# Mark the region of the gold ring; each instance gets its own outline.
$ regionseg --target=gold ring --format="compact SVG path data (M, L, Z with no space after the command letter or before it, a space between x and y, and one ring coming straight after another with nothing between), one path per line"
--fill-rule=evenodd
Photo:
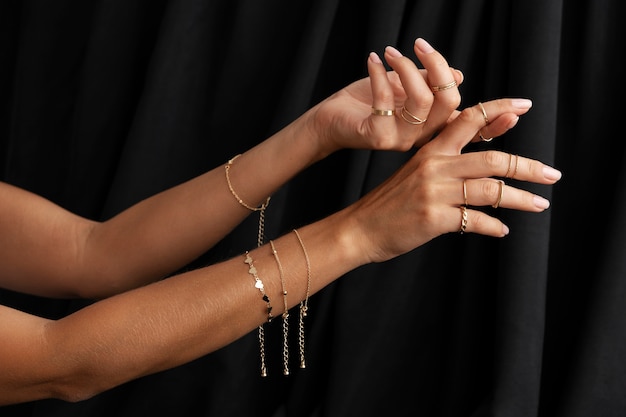
M519 155L515 155L515 167L513 172L511 176L511 178L514 178L518 170Z
M520 156L516 155L509 154L509 162L508 166L507 171L504 177L507 178L514 178L518 170L519 157ZM512 165L512 160L514 155L515 157L515 163L513 171L513 172L509 177L509 172L511 171Z
M512 156L514 155L510 154L509 153L509 158L507 170L504 176L505 178L509 178L508 176L511 169Z
M480 102L478 102L478 104L482 112L485 123L487 125L489 124L489 120L485 109L482 103Z
M435 86L431 86L431 90L434 92L432 93L442 91L453 88L457 86L457 82L456 81L452 81L452 82L442 85Z
M485 138L482 134L481 130L479 130L479 137L480 137L482 141L487 142L489 142L493 140L493 137L489 138Z
M466 230L468 220L467 209L465 206L460 206L461 214L462 212L461 222L461 226L459 232L460 234L464 234Z
M411 124L415 125L419 125L424 123L428 120L426 119L421 119L408 111L404 105L401 110L401 115L402 119ZM408 116L411 120L410 120L406 117Z
M499 191L499 196L495 204L492 205L493 208L498 208L502 200L504 188L504 181L500 180L498 180L499 185L500 189L499 187L500 193Z
M466 180L465 178L463 181L463 189L464 205L467 206L468 204L467 197Z
M373 115L386 116L391 116L395 115L395 110L387 110L375 109L373 106L372 108L372 113Z

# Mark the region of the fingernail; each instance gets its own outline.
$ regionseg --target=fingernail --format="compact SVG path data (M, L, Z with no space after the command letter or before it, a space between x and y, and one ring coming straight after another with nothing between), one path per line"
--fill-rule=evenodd
M374 52L371 52L369 56L371 62L378 64L382 64L382 62L378 55Z
M534 196L533 199L533 201L536 207L542 209L546 209L550 206L550 202L546 199L542 197L538 196Z
M391 46L387 46L385 49L386 52L393 57L401 57L402 55L397 49Z
M509 234L509 230L508 225L507 227L504 223L502 226L502 232L503 236L505 236Z
M560 171L548 166L544 166L543 168L543 172L544 178L550 180L555 181L559 180L562 176L562 174Z
M455 71L459 74L461 81L461 83L464 79L464 75L462 71L458 69L454 69L454 71Z
M421 52L426 53L431 53L435 50L434 49L429 43L422 38L418 38L414 41L416 46Z
M532 107L532 101L528 99L513 99L512 102L512 106L518 108L523 109L527 109L531 107Z

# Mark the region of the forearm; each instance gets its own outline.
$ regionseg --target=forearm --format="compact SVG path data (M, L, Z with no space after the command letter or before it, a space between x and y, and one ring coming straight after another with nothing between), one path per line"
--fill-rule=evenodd
M1 359L4 375L22 375L22 380L7 387L5 380L0 387L0 404L17 397L23 400L54 396L70 400L82 399L135 378L179 365L219 349L248 333L268 320L267 309L242 254L228 261L177 276L100 301L58 321L46 322L43 343L30 343L42 349L36 356L19 360ZM353 246L337 218L331 218L298 230L309 258L311 295L363 261L358 255L348 249ZM287 290L287 304L290 309L306 297L309 276L305 253L293 231L274 241ZM249 252L273 308L272 312L278 322L284 310L279 267L269 244ZM30 389L35 397L23 397ZM42 334L34 330L28 334Z
M152 281L185 265L212 247L252 212L236 200L229 187L249 206L257 207L290 179L319 158L315 139L304 126L304 121L300 119L267 140L239 156L230 167L227 180L224 164L192 180L154 196L130 208L119 215L97 226L91 234L89 239L86 265L99 265L100 269L116 268L108 276L119 277L119 281L111 280L110 293L115 293Z

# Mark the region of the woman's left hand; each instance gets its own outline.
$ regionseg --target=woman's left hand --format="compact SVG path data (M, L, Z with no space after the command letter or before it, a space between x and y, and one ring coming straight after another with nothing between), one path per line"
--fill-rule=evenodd
M414 52L425 68L420 70L411 59L402 55L393 47L386 47L384 57L393 70L388 72L376 53L372 52L367 61L369 77L354 82L328 98L312 109L312 128L320 139L322 156L342 148L406 151L415 146L421 146L458 114L457 108L461 100L458 87L463 81L463 73L450 67L443 56L422 39L417 38L414 45Z

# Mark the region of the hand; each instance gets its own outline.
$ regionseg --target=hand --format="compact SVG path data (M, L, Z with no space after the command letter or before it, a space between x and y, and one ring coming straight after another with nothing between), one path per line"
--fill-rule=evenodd
M462 73L449 67L448 62L423 39L417 39L414 45L415 54L426 68L421 70L407 57L402 56L395 48L387 47L385 51L385 59L394 71L387 71L377 54L371 53L367 62L369 76L351 84L325 100L312 109L313 119L313 128L322 140L323 156L342 148L346 148L406 151L414 146L420 146L426 142L451 119L458 114L457 108L460 102L460 95L457 87L463 80ZM372 108L383 110L393 110L396 114L392 117L372 113ZM433 92L430 86L442 86L441 91Z
M500 177L504 182L509 178L543 184L553 184L561 178L560 172L538 161L493 150L480 151L461 154L461 150L476 137L480 129L494 136L500 135L515 125L519 119L518 114L525 113L531 107L531 101L522 99L500 99L484 103L485 112L489 115L489 126L485 126L485 118L479 105L465 109L439 133L437 137L418 150L412 158L391 177L343 212L351 225L357 224L356 233L352 232L354 251L360 251L370 257L365 262L378 262L387 260L407 252L442 234L461 231L463 211L467 214L465 231L503 238L510 231L499 219L473 207L494 206L540 213L550 205L544 198L500 182L493 177Z

